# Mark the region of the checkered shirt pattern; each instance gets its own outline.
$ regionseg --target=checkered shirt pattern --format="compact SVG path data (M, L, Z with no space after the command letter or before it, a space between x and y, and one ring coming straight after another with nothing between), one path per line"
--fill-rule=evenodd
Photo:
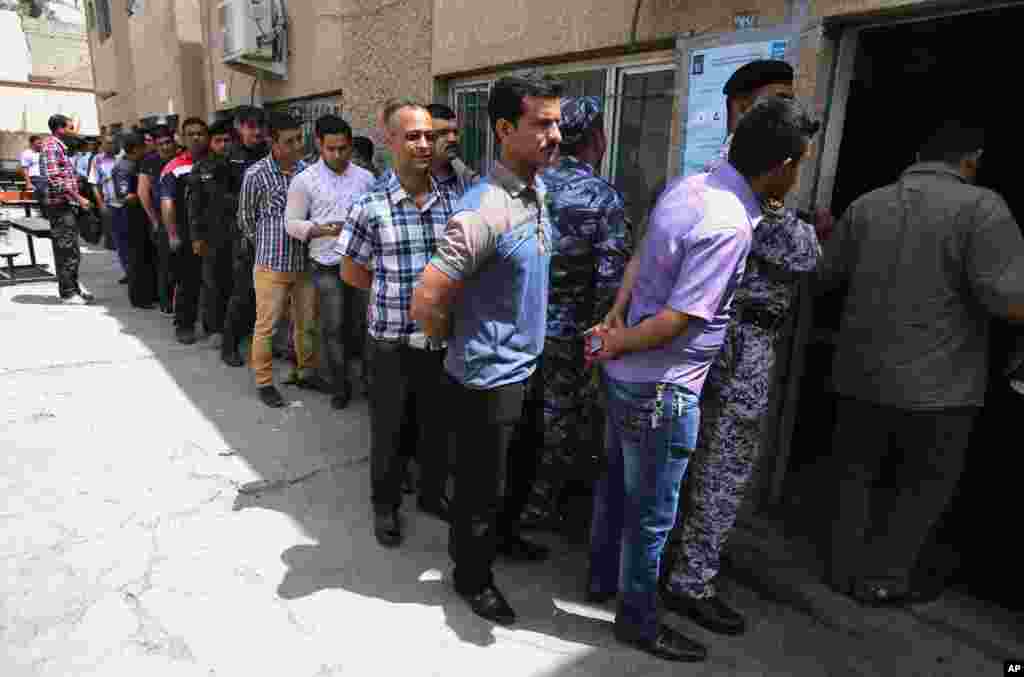
M78 194L78 178L74 165L67 156L67 146L55 135L47 138L43 146L43 160L45 164L45 175L48 181L47 204L54 207L70 204Z
M288 189L292 178L305 169L306 165L301 161L297 163L291 176L284 173L271 154L247 169L244 177L238 206L238 223L243 234L255 243L255 265L264 266L274 272L302 272L307 269L308 249L307 244L288 235L286 231L286 210Z
M368 310L368 332L373 338L426 345L425 336L409 315L414 288L422 272L431 259L453 212L454 202L449 192L439 188L432 178L430 197L422 208L418 208L414 200L401 185L395 173L390 172L374 185L370 191L356 200L342 224L342 230L338 243L338 252L372 271L371 298Z

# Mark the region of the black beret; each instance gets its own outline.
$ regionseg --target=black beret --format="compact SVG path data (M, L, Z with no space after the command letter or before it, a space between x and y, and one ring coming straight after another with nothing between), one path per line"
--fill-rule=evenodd
M789 63L779 60L758 60L749 63L738 69L729 79L723 88L723 92L727 97L731 96L747 94L767 85L781 83L792 83L794 79L794 69Z

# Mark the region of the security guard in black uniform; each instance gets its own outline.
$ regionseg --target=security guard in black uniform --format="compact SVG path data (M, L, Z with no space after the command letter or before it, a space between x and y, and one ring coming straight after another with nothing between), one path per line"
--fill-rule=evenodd
M237 205L245 172L256 162L264 158L270 151L265 139L265 115L261 108L245 107L235 114L235 126L239 140L228 157L230 176L230 188L228 197L232 200L230 232L234 234L233 255L233 286L223 326L222 359L228 366L241 367L244 363L238 351L239 341L252 333L256 317L255 296L253 286L254 253L252 241L237 228Z
M190 187L187 199L194 251L202 260L202 318L207 332L213 336L222 332L233 280L233 245L235 238L235 220L237 209L237 199L231 192L231 167L226 156L231 150L232 127L230 121L221 120L210 127L210 154L195 164L189 177Z

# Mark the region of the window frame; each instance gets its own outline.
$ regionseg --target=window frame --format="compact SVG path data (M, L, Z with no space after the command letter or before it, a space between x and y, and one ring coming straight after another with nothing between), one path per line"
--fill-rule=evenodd
M448 104L457 111L457 92L485 88L488 94L495 81L502 76L528 72L544 75L559 75L604 69L605 73L604 114L605 131L610 144L598 172L613 182L616 177L612 175L616 166L613 160L618 157L619 101L620 84L623 73L633 74L651 71L676 70L678 66L674 50L662 50L642 54L608 58L573 61L554 64L503 69L484 74L462 78L453 78L448 81ZM486 163L476 169L482 173L487 173L493 165L495 144L493 131L488 123ZM670 171L672 151L670 147L666 151L666 166ZM678 96L678 84L675 96Z

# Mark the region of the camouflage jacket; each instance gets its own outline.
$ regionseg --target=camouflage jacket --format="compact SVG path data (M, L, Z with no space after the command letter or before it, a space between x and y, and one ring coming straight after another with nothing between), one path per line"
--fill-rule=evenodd
M552 217L554 244L551 265L547 328L547 338L578 340L581 333L601 320L613 303L632 252L632 232L625 215L623 198L612 185L597 175L589 165L571 156L564 156L556 166L544 172L542 178L548 189L548 202Z

